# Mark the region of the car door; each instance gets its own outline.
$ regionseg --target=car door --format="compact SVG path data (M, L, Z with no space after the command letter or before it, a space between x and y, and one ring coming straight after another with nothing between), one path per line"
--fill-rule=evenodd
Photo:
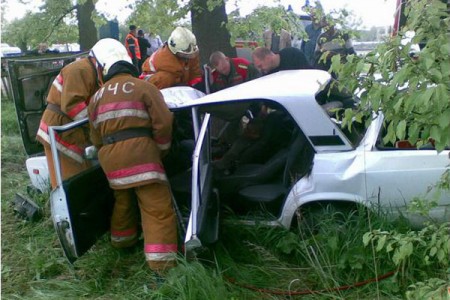
M53 156L57 183L57 187L50 193L50 200L52 220L61 245L67 259L72 263L90 249L96 242L101 237L109 230L112 211L114 204L114 194L103 171L98 163L94 163L92 167L76 175L65 180L62 180L60 163L57 153L56 140L56 133L67 131L87 123L88 118L60 126L51 126L49 129L50 143Z
M418 150L415 146L408 148L403 148L399 146L383 146L381 143L384 133L382 125L382 119L376 119L368 130L369 135L368 142L365 146L364 158L366 173L367 197L371 202L378 203L383 207L390 209L405 211L406 205L416 197L421 197L425 199L437 201L439 206L433 209L431 213L437 219L445 221L445 207L450 207L450 196L449 192L445 190L439 191L435 186L449 167L450 150L444 150L439 153L431 147L424 147Z
M21 136L27 155L35 155L43 152L43 147L36 139L36 133L37 133L41 117L46 107L46 98L50 87L54 79L63 67L80 57L86 56L87 53L65 56L53 56L49 58L39 58L27 59L27 57L22 57L5 61L7 71L13 100L15 105Z
M211 161L210 134L210 114L204 114L202 118L201 126L196 131L196 144L193 155L192 172L192 182L191 211L185 239L185 250L187 254L192 251L198 248L215 242L218 238L219 212L219 199L217 191L213 188L213 181ZM193 107L193 116L194 120L200 120L197 110Z

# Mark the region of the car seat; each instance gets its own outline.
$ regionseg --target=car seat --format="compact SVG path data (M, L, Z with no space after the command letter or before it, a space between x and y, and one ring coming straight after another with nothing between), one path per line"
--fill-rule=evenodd
M256 208L263 208L274 214L278 214L281 208L281 205L293 184L300 178L311 171L314 154L313 148L309 144L303 133L297 131L294 141L290 146L287 155L284 171L280 179L276 182L261 184L247 186L239 190L238 195L239 202L249 210Z

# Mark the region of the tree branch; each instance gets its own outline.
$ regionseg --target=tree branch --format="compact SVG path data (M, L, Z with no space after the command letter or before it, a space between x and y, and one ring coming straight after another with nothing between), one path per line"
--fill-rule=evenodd
M51 28L50 32L45 37L43 40L43 42L47 42L47 41L53 33L55 29L62 21L68 14L72 12L78 8L78 5L76 5L71 7L56 20Z

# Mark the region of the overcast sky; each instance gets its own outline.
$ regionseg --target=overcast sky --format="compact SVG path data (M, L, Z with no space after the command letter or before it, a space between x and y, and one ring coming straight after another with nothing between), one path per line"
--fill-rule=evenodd
M327 13L333 9L346 8L352 11L355 15L361 19L364 27L379 26L391 26L393 23L396 0L321 0L322 5ZM134 0L99 0L96 7L100 12L104 13L111 19L116 17L122 24L131 11L125 6ZM20 18L24 15L26 10L32 10L39 6L43 0L36 0L27 5L20 4L17 0L2 0L2 7L6 12L4 15L7 20L12 20L15 18ZM231 10L233 2L238 2L240 9L242 15L248 14L259 5L268 5L272 6L277 4L277 1L251 0L231 0L227 9ZM304 0L280 0L281 4L286 7L290 4L296 13L301 13L301 8L305 2ZM309 0L312 4L314 0Z

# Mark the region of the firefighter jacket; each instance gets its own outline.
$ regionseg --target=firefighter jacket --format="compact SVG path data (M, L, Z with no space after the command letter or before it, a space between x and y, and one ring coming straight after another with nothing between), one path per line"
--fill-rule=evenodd
M136 60L140 60L141 58L140 48L138 39L133 34L129 33L128 33L125 39L125 46L127 50L128 54L133 61Z
M230 72L228 75L224 75L215 70L212 72L213 82L211 89L213 93L214 92L220 90L242 83L259 77L259 73L257 69L249 61L244 58L238 58L227 58L230 62Z
M167 184L167 178L160 157L167 152L171 144L172 125L173 117L166 104L161 93L155 86L145 81L135 78L128 74L121 73L113 77L104 84L93 97L89 106L89 114L92 142L99 149L98 153L99 161L113 189L125 189L144 185L155 182ZM123 139L118 138L122 132L132 133ZM133 135L133 132L143 132L147 135Z
M177 85L187 85L192 86L202 81L202 75L200 69L200 63L198 54L195 58L190 59L182 58L174 55L170 50L166 43L162 48L152 54L142 65L142 70L144 75L150 75L148 80L150 82L160 89L171 87Z
M57 126L66 124L75 120L79 120L87 117L87 106L90 98L98 88L97 74L94 66L88 58L84 58L71 63L63 68L53 82L47 97L47 107L43 114L37 134L37 139L42 143L50 143L49 132L48 130L49 126ZM62 133L58 133L56 137L57 145L57 149L65 155L80 163L84 162L83 156L84 148L89 144L89 132L86 126L70 130Z

